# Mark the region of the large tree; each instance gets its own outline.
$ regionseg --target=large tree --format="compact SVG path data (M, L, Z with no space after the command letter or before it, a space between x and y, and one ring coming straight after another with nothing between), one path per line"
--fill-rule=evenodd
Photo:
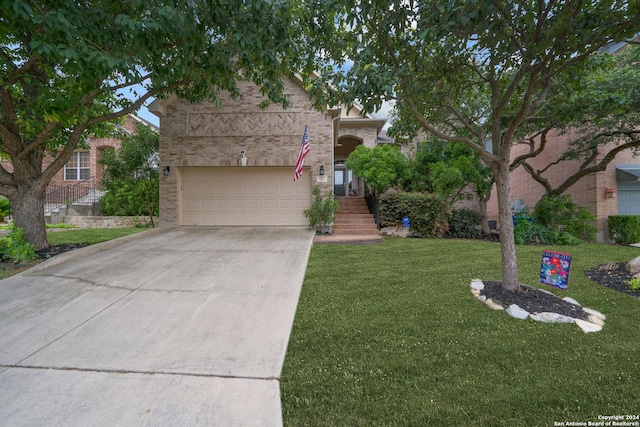
M283 77L302 68L300 16L303 4L294 1L242 0L169 2L157 1L14 1L0 0L0 150L8 156L11 164L0 167L0 193L11 200L15 223L24 230L24 238L38 249L48 246L44 219L43 200L47 184L88 134L99 131L101 125L135 111L153 97L163 97L172 92L190 101L215 100L217 92L224 89L239 97L236 80L247 79L257 84L269 100L286 106L288 102L283 92ZM49 150L56 159L43 170L43 158Z
M502 284L506 290L520 291L513 233L509 177L512 148L519 130L537 116L554 90L555 77L568 72L582 72L585 60L609 42L630 36L638 27L640 20L639 2L597 1L592 2L547 0L506 2L493 0L405 1L391 0L371 2L356 0L318 1L319 15L316 25L324 30L313 42L329 46L325 52L327 58L344 63L348 60L348 66L338 67L328 61L320 79L309 85L314 94L324 92L330 102L360 102L366 113L377 110L384 100L396 99L396 113L399 117L410 116L423 130L445 141L463 143L474 149L492 170L496 183L501 228ZM486 101L482 109L477 103Z

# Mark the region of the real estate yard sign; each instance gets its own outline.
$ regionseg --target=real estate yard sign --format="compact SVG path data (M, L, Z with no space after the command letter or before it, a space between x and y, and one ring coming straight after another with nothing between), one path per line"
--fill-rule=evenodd
M540 279L541 283L563 289L567 289L572 256L570 254L548 251L543 251L540 273Z

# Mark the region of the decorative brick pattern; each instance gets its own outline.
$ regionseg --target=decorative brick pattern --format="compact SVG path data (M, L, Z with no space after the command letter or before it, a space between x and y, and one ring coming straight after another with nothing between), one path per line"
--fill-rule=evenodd
M304 126L301 112L266 112L249 114L225 113L187 113L187 136L250 136L260 135L267 136L298 135Z

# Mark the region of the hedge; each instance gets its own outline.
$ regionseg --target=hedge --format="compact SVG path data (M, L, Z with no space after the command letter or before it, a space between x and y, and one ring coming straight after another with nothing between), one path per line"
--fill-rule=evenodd
M406 216L410 217L410 229L420 235L420 237L432 237L436 238L443 237L448 229L448 218L449 208L447 203L429 194L393 191L389 191L378 197L381 227L398 226L402 226L402 218Z
M640 242L640 216L634 215L613 215L608 217L609 238L616 243L621 244L631 244Z

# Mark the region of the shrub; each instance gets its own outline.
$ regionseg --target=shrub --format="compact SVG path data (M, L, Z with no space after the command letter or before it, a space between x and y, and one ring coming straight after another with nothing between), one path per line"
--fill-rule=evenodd
M309 227L314 228L331 225L335 220L335 214L339 208L339 204L338 201L334 200L332 191L328 192L326 199L323 198L321 194L321 190L318 186L314 186L312 192L314 199L311 206L303 211L304 216L309 219Z
M614 242L620 244L630 244L640 242L640 216L630 215L617 215L613 216L609 216L608 220L609 238Z
M10 214L11 210L10 203L8 199L4 197L0 196L0 218L2 218L6 217Z
M481 234L480 223L483 217L482 214L474 210L468 209L454 209L449 216L449 232L453 237L466 238L474 238Z
M640 278L636 278L638 277L631 279L628 283L629 288L633 291L640 291Z
M532 244L545 244L568 245L576 245L582 241L570 233L560 229L552 229L544 225L537 223L533 217L525 215L520 215L515 217L514 236L515 243L523 245Z
M544 195L536 205L533 211L533 216L538 223L550 229L555 233L563 232L568 233L578 239L589 241L594 240L596 228L591 224L595 218L586 208L580 206L573 202L570 195L552 196Z
M401 226L403 216L409 216L411 223L411 229L416 232L422 237L442 237L448 229L448 222L447 217L449 210L448 205L443 201L431 195L422 193L414 193L394 191L389 191L379 197L380 221L382 227L393 226Z
M14 225L5 239L3 239L0 245L0 252L4 258L10 259L15 263L20 263L25 264L37 258L33 245L25 241L23 237L23 232L22 228L18 228Z

